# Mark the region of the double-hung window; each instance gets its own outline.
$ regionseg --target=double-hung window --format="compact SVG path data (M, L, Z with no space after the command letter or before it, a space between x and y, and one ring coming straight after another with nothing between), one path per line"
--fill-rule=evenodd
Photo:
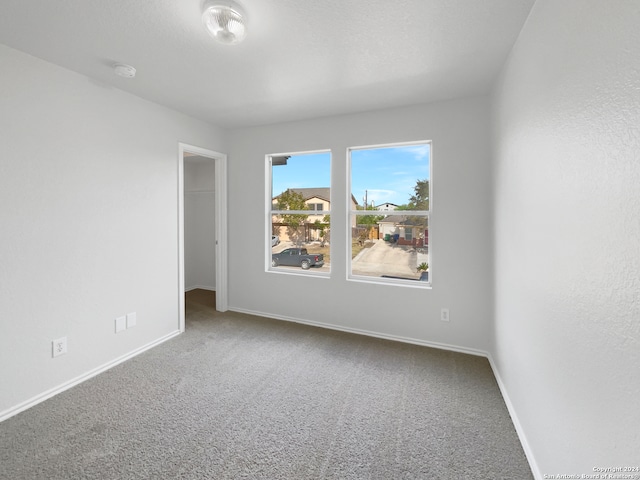
M431 142L425 141L400 144L356 147L348 148L348 176L350 181L348 227L351 234L349 244L349 278L353 280L388 283L424 287L431 284L429 268L429 228L431 193Z
M330 271L331 201L331 153L327 151L310 152L267 155L267 196L267 223L268 241L267 270L288 273L326 274Z

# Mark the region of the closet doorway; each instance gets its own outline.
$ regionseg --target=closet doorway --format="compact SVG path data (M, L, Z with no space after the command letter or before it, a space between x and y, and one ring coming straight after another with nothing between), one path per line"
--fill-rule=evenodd
M178 210L179 214L179 286L180 332L185 330L185 295L215 298L215 309L219 311L227 311L227 292L226 221L227 217L226 192L226 155L186 144L180 144L178 172L179 180Z

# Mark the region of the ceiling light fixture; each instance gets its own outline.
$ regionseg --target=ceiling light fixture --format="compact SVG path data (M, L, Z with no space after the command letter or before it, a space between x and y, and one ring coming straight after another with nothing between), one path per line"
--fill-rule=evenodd
M246 15L239 4L231 0L209 0L205 2L202 17L205 27L211 36L221 43L230 45L239 43L245 38L247 31L246 23L247 19Z
M123 64L115 64L114 66L114 70L115 74L125 78L134 78L136 74L136 69L133 67L129 65Z

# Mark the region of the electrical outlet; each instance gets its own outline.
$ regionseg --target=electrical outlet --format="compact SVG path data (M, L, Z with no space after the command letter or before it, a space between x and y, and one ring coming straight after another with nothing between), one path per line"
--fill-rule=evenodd
M128 313L126 316L126 328L131 328L135 326L137 322L137 316L136 312L131 312L133 313Z
M448 322L450 321L449 310L448 308L442 308L441 311L441 321Z
M115 333L118 333L125 330L126 328L126 317L124 316L120 316L122 317L117 317L115 320Z
M56 357L67 353L67 337L62 337L52 341L52 357Z

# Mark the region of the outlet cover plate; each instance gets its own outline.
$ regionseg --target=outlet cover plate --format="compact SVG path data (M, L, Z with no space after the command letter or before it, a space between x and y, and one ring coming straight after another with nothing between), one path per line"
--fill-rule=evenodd
M126 316L126 328L131 328L135 326L137 322L137 316L136 312L131 312L133 313L128 313Z
M445 322L449 322L450 320L449 309L447 308L442 308L441 311L441 320Z
M67 337L62 337L52 341L52 356L54 358L67 353Z

